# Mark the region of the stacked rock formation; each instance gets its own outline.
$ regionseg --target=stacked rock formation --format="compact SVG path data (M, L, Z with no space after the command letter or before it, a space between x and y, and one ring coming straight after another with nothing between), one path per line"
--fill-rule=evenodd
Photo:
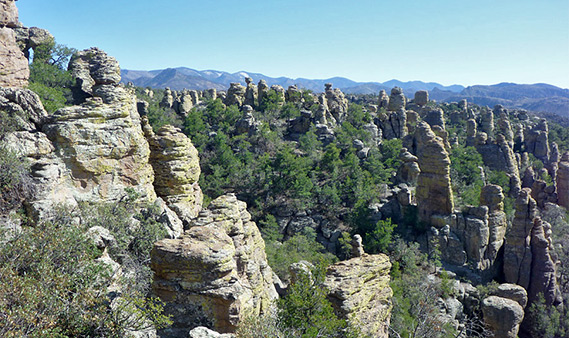
M504 211L504 195L500 186L491 184L483 187L480 196L480 205L487 206L488 208L488 225L489 233L487 250L485 250L484 257L488 264L487 270L494 268L490 275L496 276L500 272L494 269L498 267L495 265L499 250L503 247L507 226L507 217Z
M532 256L531 243L531 236L534 220L537 216L537 205L535 201L531 196L531 190L527 188L523 188L515 202L515 216L512 224L512 228L506 239L504 254L504 275L506 283L513 283L521 286L528 290L530 281Z
M77 105L85 102L85 99L94 96L101 97L105 103L109 103L120 100L124 95L115 90L121 79L118 61L101 50L97 48L92 48L87 50L81 51L73 55L70 61L69 67L75 80L75 84L72 88L74 99Z
M511 231L506 239L504 254L504 275L506 282L518 284L527 290L530 303L536 300L538 294L543 294L547 305L556 305L561 302L556 277L556 269L550 234L550 225L542 220L538 215L537 204L531 196L531 189L523 188L516 201L516 212Z
M431 224L431 216L436 215L450 215L453 210L453 197L450 179L450 161L448 153L441 138L435 135L427 123L421 121L416 128L415 136L417 144L417 155L421 172L418 177L416 193L419 217L421 221Z
M29 75L28 60L18 45L16 39L16 34L13 28L19 27L18 16L18 11L14 0L0 0L0 87L9 87L22 88L27 87Z
M524 136L526 148L529 153L533 154L536 158L540 159L544 163L548 163L549 159L550 152L548 138L548 127L546 119L541 119L535 127L530 129L526 129Z
M378 101L378 109L384 108L382 109L387 109L389 105L389 97L385 91L386 90L381 90L379 94Z
M253 107L256 105L257 89L257 88L254 84L252 79L248 77L246 78L245 79L246 83L246 87L244 99L243 104L246 105Z
M213 200L207 210L202 210L197 218L190 224L190 228L179 239L166 239L156 243L151 255L151 267L155 274L152 291L166 303L165 312L173 316L174 325L165 333L171 337L187 337L190 330L197 326L206 326L222 333L233 332L241 319L245 316L256 316L269 310L271 302L278 297L273 284L273 273L266 260L264 242L257 227L246 210L246 203L237 200L234 194L228 194Z
M388 331L390 320L392 291L389 285L389 273L391 265L387 256L382 254L376 255L363 254L359 257L355 257L349 260L336 263L328 267L324 285L329 291L328 298L332 304L339 318L345 319L355 327L359 328L363 336L377 337L381 338L390 336Z
M400 168L398 169L397 176L398 181L404 183L411 183L413 184L417 182L417 179L421 171L420 166L419 168L418 158L410 153L405 147L400 150L399 158L402 162Z
M348 101L345 97L343 93L337 88L332 88L332 84L328 83L325 86L325 94L327 107L329 112L335 119L337 123L343 122L348 110Z
M415 93L414 99L414 103L422 107L422 106L426 105L429 101L429 95L428 91L424 90L420 90Z
M558 204L569 210L569 152L566 152L562 157L558 165L557 175L556 179L558 199Z
M171 209L186 223L197 216L202 206L203 195L198 184L199 177L201 172L198 154L190 139L177 128L167 125L160 128L155 135L149 129L145 128L150 146L150 162L155 172L154 187L157 195L162 198Z
M269 88L265 80L260 80L257 87L258 89L258 102L259 106L263 106L263 102L267 95Z
M233 105L237 105L239 108L245 102L246 87L245 87L238 83L231 83L229 88L227 92L227 95L224 102L227 106Z

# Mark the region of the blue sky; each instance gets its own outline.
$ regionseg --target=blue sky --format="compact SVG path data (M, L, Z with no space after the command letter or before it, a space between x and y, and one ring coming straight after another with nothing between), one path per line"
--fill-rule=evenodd
M245 1L225 0L172 0L168 1L148 0L21 0L17 2L20 11L20 20L27 26L47 28L60 43L79 49L97 46L118 59L122 68L146 70L183 66L200 70L211 69L234 72L243 70L273 76L320 78L342 76L358 81L417 80L438 82L447 85L495 84L501 82L532 83L548 83L569 89L569 0L477 0L405 0L397 1L363 0L342 1L338 0L249 0Z

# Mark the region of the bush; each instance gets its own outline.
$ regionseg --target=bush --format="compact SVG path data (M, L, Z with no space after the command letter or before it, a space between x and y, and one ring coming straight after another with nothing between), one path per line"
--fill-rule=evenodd
M13 151L0 144L0 214L19 207L24 200L32 195L34 191L33 183L29 171L30 170L28 161L20 157Z
M137 293L126 294L121 299L122 305L114 311L108 310L111 299L105 296L105 290L110 284L117 281L107 265L95 260L101 253L90 240L86 238L84 228L71 224L44 223L33 227L26 227L17 235L0 246L0 313L0 337L124 337L127 331L147 328L150 324L149 319L153 319L158 326L167 324L168 320L163 316L160 304ZM121 290L127 289L132 282L124 279Z

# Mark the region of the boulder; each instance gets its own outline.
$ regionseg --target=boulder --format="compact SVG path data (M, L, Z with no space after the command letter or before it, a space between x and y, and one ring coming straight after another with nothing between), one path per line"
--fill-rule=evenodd
M278 296L273 283L273 272L267 263L264 242L255 223L251 221L251 216L246 210L246 203L239 201L232 193L213 200L207 209L202 210L197 218L190 223L188 230L178 239L167 239L156 242L151 254L151 267L154 272L153 292L165 303L165 313L172 315L173 327L164 330L163 335L171 337L187 337L190 330L198 326L205 326L222 333L234 332L241 319L247 316L257 316L269 311L271 304Z
M328 267L324 284L329 291L328 298L332 304L339 318L345 319L355 327L359 328L363 336L377 337L389 337L389 325L392 305L391 301L392 291L389 285L389 273L391 265L387 256L382 254L376 255L363 254L362 256L339 262Z
M518 285L514 284L504 283L505 284L500 284L495 292L493 292L493 295L503 298L509 299L515 301L523 307L524 309L528 303L528 298L527 291L522 287Z
M524 311L522 306L515 301L508 299L495 296L491 296L482 300L482 309L484 321L491 332L493 337L500 338L517 338L519 327L524 317Z
M193 329L189 332L189 337L192 338L235 338L235 334L221 334L215 331L209 329L205 327L200 326Z
M414 103L420 106L422 106L426 105L429 101L429 95L428 91L424 90L420 90L415 93L414 99Z

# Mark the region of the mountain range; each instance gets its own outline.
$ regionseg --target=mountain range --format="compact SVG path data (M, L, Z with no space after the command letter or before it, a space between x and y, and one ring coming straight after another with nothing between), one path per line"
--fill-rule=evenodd
M510 108L522 108L530 111L552 113L565 117L569 117L569 90L546 84L526 84L504 83L493 85L477 85L466 87L459 85L446 86L433 82L412 81L404 82L395 79L381 83L377 82L358 82L342 77L335 77L327 79L313 79L299 78L295 79L284 77L273 78L259 73L241 72L231 73L214 70L208 70L200 71L184 67L145 71L122 69L121 74L123 83L131 82L135 85L141 87L162 88L169 87L174 90L189 89L201 90L213 88L220 90L226 90L233 81L245 84L245 77L251 77L255 83L264 78L268 85L280 85L285 88L292 85L318 92L323 92L325 83L331 83L345 93L350 94L376 94L383 89L389 94L391 88L397 86L402 88L408 97L412 97L416 90L428 90L431 99L441 102L456 102L462 99L466 99L470 102L480 105L486 105L492 107L497 104Z

